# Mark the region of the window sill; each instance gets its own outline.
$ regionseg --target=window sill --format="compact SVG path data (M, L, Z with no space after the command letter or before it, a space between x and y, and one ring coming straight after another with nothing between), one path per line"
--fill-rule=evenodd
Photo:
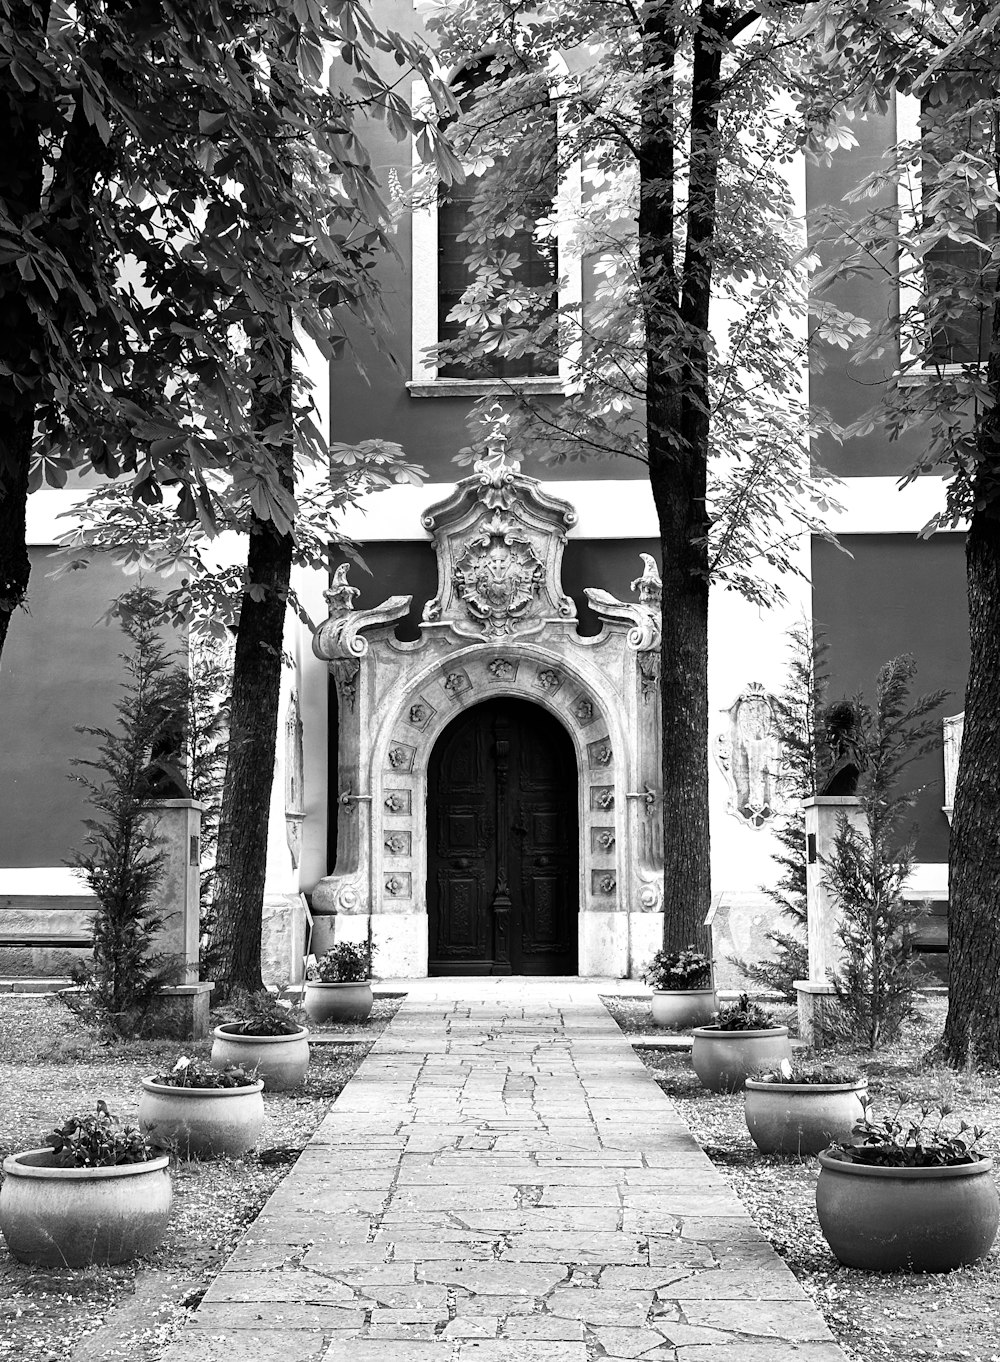
M557 377L541 377L513 379L460 379L448 378L407 381L405 385L410 398L475 397L512 393L529 393L544 395L564 396L566 391L565 381Z
M898 386L903 387L917 387L936 380L945 380L964 376L969 369L981 369L985 367L983 363L979 362L970 364L944 365L929 368L914 369L903 372L897 371L893 376Z

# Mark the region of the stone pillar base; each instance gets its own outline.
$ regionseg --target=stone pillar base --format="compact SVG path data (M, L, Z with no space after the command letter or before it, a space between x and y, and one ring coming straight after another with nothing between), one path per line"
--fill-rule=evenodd
M314 917L310 952L318 957L335 944L343 942L367 946L370 937L373 948L373 973L376 978L418 978L427 976L428 946L428 919L426 913L338 914Z
M629 969L629 926L628 915L623 912L593 912L581 912L579 919L579 975L584 976L607 977L616 979L626 977Z
M835 987L826 981L803 980L793 982L797 994L799 1038L814 1048L822 1048L830 1038L830 1021L837 1008Z
M302 982L306 935L306 920L304 900L301 894L266 894L263 907L262 934L262 975L265 985L281 988L290 983L297 984Z
M203 981L162 988L149 1014L150 1028L154 1035L184 1040L205 1038L209 1031L209 1013L211 994L215 983Z

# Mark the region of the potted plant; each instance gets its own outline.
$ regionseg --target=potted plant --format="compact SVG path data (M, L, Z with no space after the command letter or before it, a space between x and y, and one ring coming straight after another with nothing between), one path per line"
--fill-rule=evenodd
M848 1140L862 1112L867 1095L865 1080L855 1069L838 1070L830 1065L804 1066L783 1059L776 1068L747 1078L745 1086L745 1120L754 1143L763 1153L817 1154L835 1141Z
M657 951L641 976L653 991L651 1006L654 1026L687 1028L711 1022L717 1008L716 994L712 982L712 961L690 945L680 952Z
M307 970L304 1003L305 1012L316 1024L366 1019L372 1011L373 997L370 981L373 951L371 945L360 946L346 941L333 946Z
M151 1143L184 1159L241 1156L256 1144L264 1122L263 1083L254 1073L235 1066L222 1070L201 1068L195 1061L182 1056L168 1073L142 1079L143 1092L139 1104L139 1125Z
M791 1059L787 1027L776 1025L772 1014L757 1003L751 1002L747 994L741 994L737 1002L720 1009L716 1023L693 1029L692 1063L698 1077L704 1086L715 1092L734 1092L743 1090L747 1076L778 1064L784 1059Z
M135 1126L123 1125L100 1100L93 1115L71 1116L49 1134L47 1146L9 1155L3 1162L4 1179L0 1193L0 1229L11 1254L21 1262L48 1267L70 1267L119 1263L152 1251L160 1242L167 1226L172 1196L167 1156L154 1148Z
M1000 1201L994 1181L992 1160L977 1148L984 1132L962 1120L954 1131L943 1124L952 1111L948 1106L920 1106L919 1116L905 1117L901 1098L894 1112L876 1122L867 1106L855 1127L855 1140L832 1146L818 1156L821 1167L815 1198L821 1230L838 1260L846 1266L878 1271L941 1272L976 1262L990 1251L1000 1220Z
M214 1029L211 1063L219 1071L234 1066L247 1070L253 1069L267 1091L284 1091L297 1087L304 1077L309 1065L308 1030L296 1020L291 1007L266 990L253 993L237 990L232 994L226 1007L220 1011L224 1021Z

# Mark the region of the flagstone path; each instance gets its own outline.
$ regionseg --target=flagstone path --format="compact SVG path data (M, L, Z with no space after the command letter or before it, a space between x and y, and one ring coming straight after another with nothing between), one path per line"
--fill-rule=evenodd
M580 1362L642 1358L652 1362L843 1362L844 1355L818 1313L689 1132L598 1000L594 981L512 979L420 980L208 1292L165 1362Z

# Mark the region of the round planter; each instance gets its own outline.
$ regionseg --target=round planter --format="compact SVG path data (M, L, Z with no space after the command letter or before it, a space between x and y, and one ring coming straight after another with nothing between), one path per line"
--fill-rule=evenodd
M284 1091L297 1087L305 1076L309 1063L308 1030L303 1027L291 1035L268 1036L241 1035L234 1029L239 1023L226 1023L215 1028L210 1062L218 1071L232 1065L255 1070L267 1091Z
M879 1167L853 1163L833 1150L819 1154L821 1169L817 1185L816 1202L821 1229L834 1254L846 1266L878 1271L942 1272L976 1262L990 1251L1000 1220L1000 1201L994 1181L992 1160L985 1156L975 1163L948 1167L912 1168Z
M689 1029L696 1026L703 1026L710 1022L718 1009L716 994L714 988L681 990L653 990L651 1004L653 1025L677 1029Z
M317 1024L364 1020L372 1013L373 995L370 982L331 982L307 981L305 986L304 1007L309 1018Z
M693 1029L692 1064L701 1083L713 1092L732 1092L741 1091L749 1074L775 1067L784 1059L791 1059L787 1026L745 1031L722 1031L715 1025Z
M143 1078L143 1091L139 1104L139 1125L150 1141L184 1159L195 1158L207 1159L224 1156L236 1157L245 1153L255 1145L262 1129L265 1116L262 1095L263 1084L259 1080L248 1086L222 1089L185 1088L157 1083L151 1078Z
M851 1084L805 1084L767 1082L747 1078L745 1085L745 1119L754 1144L764 1153L781 1153L797 1155L817 1154L832 1144L849 1140L855 1123L862 1114L866 1085L862 1082Z
M140 1163L97 1168L57 1167L52 1150L44 1147L10 1155L3 1162L4 1181L0 1193L0 1229L12 1256L24 1263L48 1267L76 1267L124 1262L152 1251L161 1242L167 1225L172 1197L167 1155Z

